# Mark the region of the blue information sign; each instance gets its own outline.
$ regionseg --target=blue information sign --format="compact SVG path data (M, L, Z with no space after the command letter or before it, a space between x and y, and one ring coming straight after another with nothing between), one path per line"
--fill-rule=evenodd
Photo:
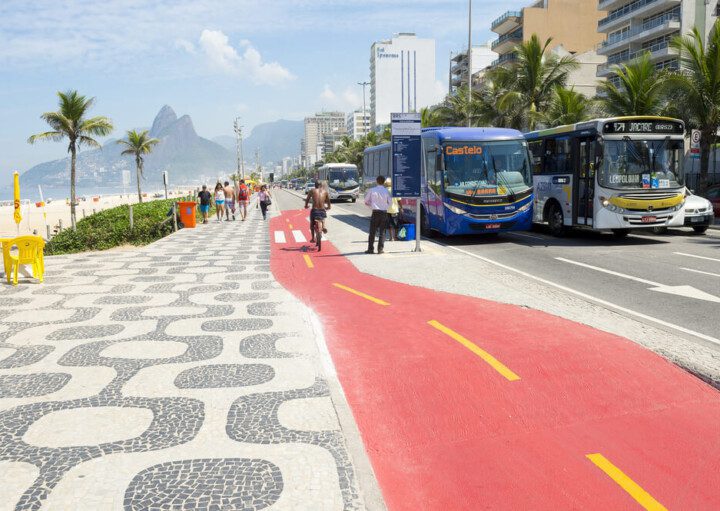
M415 113L404 113L402 114L392 114L392 191L393 197L404 198L418 198L421 194L421 158L422 154L421 143L421 128L420 115Z

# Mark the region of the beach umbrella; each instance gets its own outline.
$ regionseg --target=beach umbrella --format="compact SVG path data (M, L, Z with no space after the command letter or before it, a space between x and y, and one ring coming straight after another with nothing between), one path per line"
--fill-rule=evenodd
M19 225L22 219L21 211L20 209L21 205L20 194L20 189L19 174L16 170L13 174L14 184L14 220L17 225L17 230L19 235Z

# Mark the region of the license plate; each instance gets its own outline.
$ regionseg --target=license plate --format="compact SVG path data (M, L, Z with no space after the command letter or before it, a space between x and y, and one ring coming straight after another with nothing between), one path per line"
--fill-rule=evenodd
M498 223L494 223L492 224L486 224L485 227L487 229L500 229L501 225Z
M656 216L643 216L641 219L642 223L650 223L658 221Z
M690 221L693 223L698 223L703 221L705 219L702 217L691 217Z

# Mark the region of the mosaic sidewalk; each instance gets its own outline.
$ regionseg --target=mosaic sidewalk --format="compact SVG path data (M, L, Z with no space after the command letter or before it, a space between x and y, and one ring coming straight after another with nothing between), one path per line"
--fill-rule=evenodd
M354 470L322 370L306 310L275 282L270 272L267 225L254 209L248 222L214 223L183 231L144 248L47 258L46 284L0 285L0 509L177 510L363 510Z

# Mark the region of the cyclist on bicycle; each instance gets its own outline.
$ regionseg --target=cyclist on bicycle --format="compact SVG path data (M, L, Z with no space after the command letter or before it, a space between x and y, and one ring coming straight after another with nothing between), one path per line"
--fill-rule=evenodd
M312 202L312 208L310 214L310 223L311 241L315 241L315 222L316 220L320 221L322 230L323 233L327 233L325 222L327 215L326 211L331 208L330 198L328 192L322 187L322 183L317 179L314 184L315 188L309 191L306 198L305 205L306 210L309 206L310 202Z

